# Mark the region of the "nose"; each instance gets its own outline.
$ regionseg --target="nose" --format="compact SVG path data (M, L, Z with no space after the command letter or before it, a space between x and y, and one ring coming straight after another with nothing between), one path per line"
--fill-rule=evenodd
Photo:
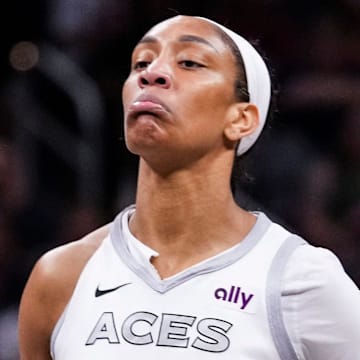
M138 79L138 84L140 88L144 88L148 86L155 86L167 89L170 87L171 81L170 76L167 74L161 71L153 69L147 68L147 69L143 71L140 75Z

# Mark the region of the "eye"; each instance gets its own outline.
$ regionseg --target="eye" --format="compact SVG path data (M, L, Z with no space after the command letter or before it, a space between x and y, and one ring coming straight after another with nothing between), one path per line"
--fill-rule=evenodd
M150 61L138 61L134 64L133 69L136 70L141 70L146 68L150 63Z
M204 67L204 65L194 61L190 60L182 60L184 61L180 61L180 65L184 68L189 69L199 68Z

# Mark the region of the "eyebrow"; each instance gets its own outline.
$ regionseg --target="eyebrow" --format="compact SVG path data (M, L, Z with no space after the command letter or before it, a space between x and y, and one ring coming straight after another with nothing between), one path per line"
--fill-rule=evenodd
M179 43L180 42L193 42L207 45L208 46L218 53L218 50L208 41L202 37L194 35L183 35L178 38ZM158 41L156 37L150 36L144 36L139 42L138 44L149 43L157 43Z

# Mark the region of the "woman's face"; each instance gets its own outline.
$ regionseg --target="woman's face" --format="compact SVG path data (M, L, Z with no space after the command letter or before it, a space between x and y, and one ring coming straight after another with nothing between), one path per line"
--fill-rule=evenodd
M178 16L157 25L148 32L136 46L132 55L131 71L124 85L123 98L126 142L129 150L145 158L191 161L200 157L225 149L224 138L224 129L231 113L231 108L236 102L234 92L234 84L237 71L233 54L210 23L197 18Z

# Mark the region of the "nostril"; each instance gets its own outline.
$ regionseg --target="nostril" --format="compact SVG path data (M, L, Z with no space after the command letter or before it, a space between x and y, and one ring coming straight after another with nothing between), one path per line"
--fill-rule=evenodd
M156 83L158 83L160 85L165 85L166 83L166 79L162 77L160 77L156 79Z
M170 79L168 75L164 74L160 74L157 72L151 71L147 71L142 74L139 75L138 80L138 84L140 87L155 86L166 88L170 87Z
M140 83L143 85L149 85L149 81L143 77L140 78Z

